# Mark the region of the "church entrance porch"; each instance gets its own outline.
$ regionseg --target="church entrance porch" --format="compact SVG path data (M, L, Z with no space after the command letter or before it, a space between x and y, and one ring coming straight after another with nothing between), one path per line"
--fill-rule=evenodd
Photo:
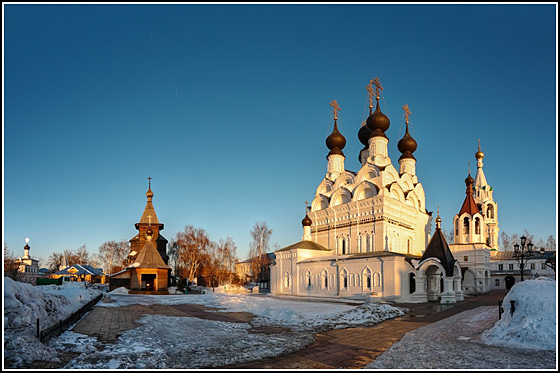
M157 275L155 274L142 274L141 277L141 290L151 291L155 290L155 287Z

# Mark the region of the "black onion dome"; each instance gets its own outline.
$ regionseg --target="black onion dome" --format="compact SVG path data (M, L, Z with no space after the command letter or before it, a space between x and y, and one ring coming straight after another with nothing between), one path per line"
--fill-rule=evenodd
M312 225L312 221L311 220L308 216L307 213L305 217L302 221L302 226L310 226Z
M382 113L379 107L379 102L377 102L376 110L367 119L366 124L371 131L374 131L378 129L383 132L387 131L390 125L390 120L386 115Z
M146 232L146 235L151 237L152 235L153 237L153 231L150 226Z
M465 184L468 186L473 184L474 182L474 180L470 174L470 172L469 172L468 176L465 180Z
M368 146L369 142L368 141L370 137L371 131L367 126L368 125L362 125L358 132L358 137L360 142L364 145Z
M327 147L332 151L337 147L339 151L344 148L346 144L346 140L344 136L338 131L336 119L335 118L334 128L332 133L327 137L326 142Z
M398 150L403 154L407 152L412 153L417 149L417 143L412 137L409 133L408 128L408 123L406 127L406 132L402 139L398 142Z
M370 135L370 138L377 137L382 137L387 138L387 137L384 132L380 129L376 129L372 131Z

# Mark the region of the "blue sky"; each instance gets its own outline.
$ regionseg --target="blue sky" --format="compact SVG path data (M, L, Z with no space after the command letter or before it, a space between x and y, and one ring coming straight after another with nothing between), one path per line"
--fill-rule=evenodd
M47 259L51 253L86 246L93 254L104 241L132 238L146 203L147 177L152 177L153 203L168 240L188 224L206 229L213 241L232 236L242 260L247 256L251 229L257 221L265 221L273 231L270 243L285 246L301 240L305 201L310 201L326 172L326 138L332 130L333 116L329 102L336 98L340 106L339 129L346 138L346 169L359 171L357 133L367 114L367 83L378 76L384 88L380 109L390 118L389 155L398 169L397 143L404 133L403 104L411 109L411 133L418 143L416 171L426 193L427 210L435 212L439 204L444 229L449 229L464 200L468 161L475 176L477 140L481 138L485 173L498 204L499 228L509 234L522 234L525 228L538 239L557 234L557 93L556 4L462 5L344 5L334 4L312 5L95 5L91 4L51 5L4 4L3 129L3 240L19 256L29 236L32 256Z

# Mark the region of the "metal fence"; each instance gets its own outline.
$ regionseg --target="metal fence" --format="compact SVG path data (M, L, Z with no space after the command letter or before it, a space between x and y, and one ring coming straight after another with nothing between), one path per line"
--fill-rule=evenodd
M59 321L58 323L48 328L41 330L39 322L39 319L37 319L37 336L43 344L55 335L60 335L69 327L78 321L83 315L89 311L103 298L103 294L101 294L86 304L77 311L64 320Z

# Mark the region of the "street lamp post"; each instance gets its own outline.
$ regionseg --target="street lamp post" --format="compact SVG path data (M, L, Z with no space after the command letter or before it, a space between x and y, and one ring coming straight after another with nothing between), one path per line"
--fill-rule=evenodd
M518 243L514 245L514 252L513 257L516 258L519 263L519 267L521 271L521 281L525 280L523 277L524 273L524 268L527 264L528 257L533 255L532 249L533 251L533 244L531 243L526 244L526 237L522 235L521 240L521 247Z

